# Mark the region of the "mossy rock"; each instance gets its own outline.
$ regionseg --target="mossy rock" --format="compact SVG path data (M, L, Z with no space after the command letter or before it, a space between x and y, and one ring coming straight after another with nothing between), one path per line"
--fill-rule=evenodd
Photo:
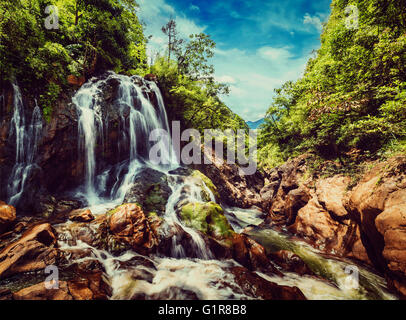
M218 192L217 188L210 179L198 170L194 170L191 175L193 177L199 179L203 182L200 186L202 187L202 198L206 201L211 201L210 196L208 192L205 192L205 188L207 187L213 194L217 202L220 198L220 196Z
M180 218L185 225L199 231L207 235L221 240L230 238L234 233L233 229L224 215L223 209L217 204L213 202L209 202L207 203L189 203L185 205L180 209L179 214Z

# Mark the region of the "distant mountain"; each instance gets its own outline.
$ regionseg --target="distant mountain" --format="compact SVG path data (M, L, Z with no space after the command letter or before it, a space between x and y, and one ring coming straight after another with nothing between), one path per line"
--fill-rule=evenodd
M255 130L255 129L259 129L259 126L264 123L264 119L261 119L254 122L252 121L248 121L246 122L249 128Z

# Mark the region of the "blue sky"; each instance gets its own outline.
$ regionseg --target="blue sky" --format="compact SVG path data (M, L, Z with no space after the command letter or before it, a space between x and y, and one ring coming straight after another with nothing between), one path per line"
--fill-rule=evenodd
M217 79L230 85L231 91L230 95L223 98L224 102L235 112L247 120L257 120L263 117L272 100L273 90L289 80L295 80L301 76L312 51L319 48L322 22L327 20L330 13L330 0L235 0L221 1L209 0L205 1L169 0L138 0L140 7L139 16L146 25L145 33L152 36L149 46L149 54L165 49L165 37L160 28L172 17L176 19L180 35L186 38L189 34L203 32L209 34L217 44L216 54L212 61L215 67Z

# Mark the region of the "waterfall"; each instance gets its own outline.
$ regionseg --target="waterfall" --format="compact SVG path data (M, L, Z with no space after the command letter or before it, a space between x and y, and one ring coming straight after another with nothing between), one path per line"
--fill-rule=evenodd
M16 153L15 158L15 163L8 181L7 189L8 203L15 206L18 204L25 189L27 180L30 176L33 169L37 168L36 159L38 144L41 138L42 132L42 114L37 102L32 114L31 122L26 125L25 112L22 97L19 87L15 84L13 84L14 93L13 98L14 109L9 136L15 138Z
M84 155L85 171L85 185L84 196L90 205L96 205L106 200L101 195L106 193L106 181L110 179L115 181L109 195L109 200L123 200L127 190L139 168L143 166L157 167L149 158L149 153L155 144L163 151L161 155L162 164L158 165L158 169L167 169L177 165L177 161L171 143L162 138L156 142L150 141L151 134L156 130L163 130L169 134L169 127L162 96L156 84L138 77L130 77L109 72L108 77L100 80L91 79L76 93L72 100L78 112L79 154ZM118 83L116 99L111 105L119 115L119 126L120 136L118 147L120 153L129 148L127 160L112 167L104 168L98 162L96 151L98 141L104 141L104 130L107 126L108 120L103 118L102 101L103 89L112 79ZM145 88L154 94L158 102L158 107L154 106L149 97L144 96Z

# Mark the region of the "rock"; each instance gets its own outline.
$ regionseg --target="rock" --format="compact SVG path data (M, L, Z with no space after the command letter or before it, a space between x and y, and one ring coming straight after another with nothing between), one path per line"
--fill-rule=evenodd
M148 74L144 76L145 81L146 80L149 81L157 82L158 80L157 76L154 74Z
M14 274L44 269L49 265L55 264L57 260L58 254L56 239L53 229L49 223L44 223L35 226L26 231L19 240L12 243L5 248L0 253L0 278L4 278Z
M406 204L406 157L395 157L385 162L378 164L365 174L359 183L351 192L348 203L346 205L347 210L358 223L360 227L361 239L370 260L378 270L388 273L390 278L404 278L406 257L403 253L406 248L404 233L406 229L403 226L405 221L403 217ZM406 281L402 282L406 285Z
M80 87L81 86L85 83L86 80L84 76L77 77L77 76L72 75L68 75L67 80L69 84Z
M217 204L213 202L208 203L189 203L181 207L178 213L179 216L185 225L201 232L206 235L211 236L219 240L228 239L235 233L224 215L223 209Z
M67 282L65 281L58 281L59 287L58 289L47 289L44 282L37 284L21 290L13 294L13 298L16 300L74 300L69 292Z
M103 277L102 272L96 272L92 273L81 274L82 278L68 281L68 286L69 292L72 296L74 300L107 300L112 293L110 286L106 282Z
M259 244L245 235L238 234L234 234L232 241L233 257L236 261L242 265L250 270L264 270L269 271L273 273L280 274L271 264L267 256L264 248Z
M346 203L345 195L346 197L347 187L351 183L351 178L338 175L331 178L319 180L316 185L316 192L319 203L329 212L330 216L334 216L335 220L340 220L342 221L349 218L349 214L343 205Z
M382 253L387 263L389 270L406 275L406 198L405 199L405 203L397 206L391 206L378 215L375 222L377 229L384 239L384 248ZM406 190L405 189L402 196L406 197Z
M191 175L191 176L199 181L197 184L202 188L202 198L206 200L208 202L212 201L212 200L208 192L205 192L206 188L212 193L217 203L218 202L220 201L220 196L218 192L216 187L211 180L198 170L194 170Z
M69 218L71 221L80 222L90 222L94 220L95 218L89 209L77 209L79 210L72 211L69 216Z
M148 213L153 212L162 215L165 213L166 206L168 199L172 192L172 191L167 182L167 176L163 173L150 168L147 168L139 173L135 178L133 184L126 194L124 201L126 203L136 203L140 205L144 212Z
M10 227L16 219L16 209L12 206L0 201L0 234L4 232L9 230Z
M296 273L300 275L315 275L312 271L300 257L290 251L285 250L282 250L269 254L270 259L282 268L283 270Z
M228 205L236 207L249 208L255 205L260 206L262 202L260 198L259 193L263 186L263 177L260 171L256 170L255 174L251 175L242 175L238 166L234 164L229 164L225 161L221 161L216 155L214 149L202 147L202 152L204 157L213 164L206 164L202 160L203 164L194 164L194 169L198 170L211 180L216 187L221 199Z
M0 301L3 300L12 300L13 296L11 290L10 290L6 288L0 288Z
M115 239L120 242L130 246L133 250L142 254L147 254L155 250L158 244L158 240L157 236L150 227L150 223L141 208L136 204L124 204L109 212L109 222L108 220L109 229Z
M235 267L230 269L230 271L234 276L236 282L245 294L257 299L261 298L265 300L306 300L306 298L300 290L299 288L295 287L281 286L271 282L264 279L258 275L252 272L247 269L240 267Z
M356 226L354 222L348 224L345 224L335 221L323 207L318 202L317 198L313 197L303 208L298 211L296 219L293 225L289 226L288 230L294 234L309 240L318 248L329 252L335 254L345 255L348 251L348 244L353 243L356 229Z

